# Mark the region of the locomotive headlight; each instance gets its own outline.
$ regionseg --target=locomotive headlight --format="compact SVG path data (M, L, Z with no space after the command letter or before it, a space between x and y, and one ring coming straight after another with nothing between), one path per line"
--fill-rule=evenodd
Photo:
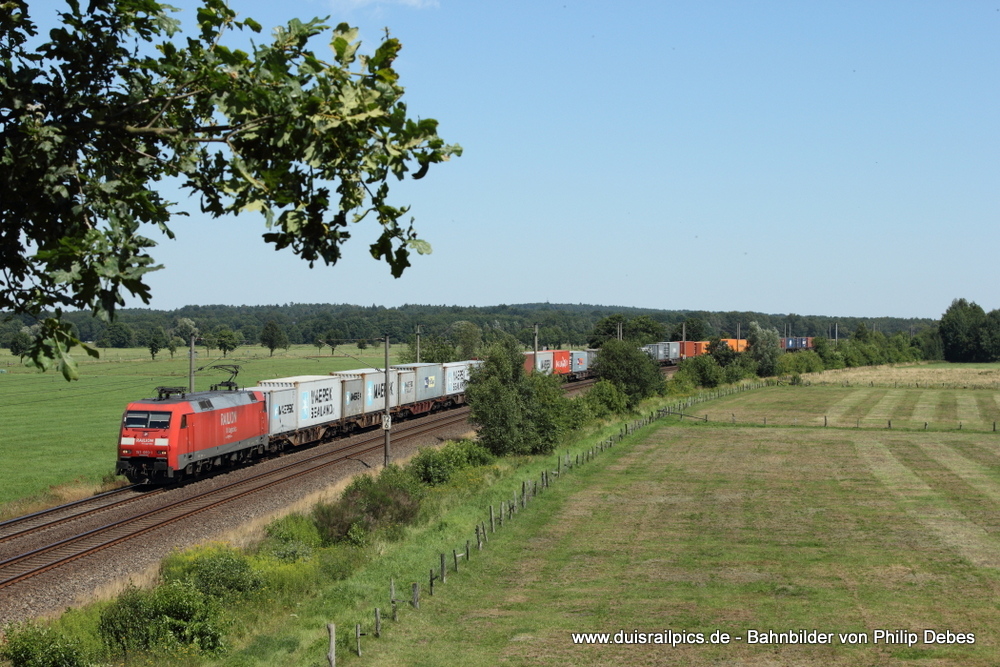
M157 453L157 455L162 456L166 456L168 452L167 450L158 450Z
M121 453L124 454L131 454L131 450L129 449L121 449Z

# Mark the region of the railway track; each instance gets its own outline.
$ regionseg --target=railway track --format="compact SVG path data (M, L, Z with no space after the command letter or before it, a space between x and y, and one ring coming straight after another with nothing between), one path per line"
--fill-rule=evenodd
M370 432L353 443L322 451L288 464L172 502L45 544L0 560L0 589L8 588L77 560L220 506L347 461L382 450L384 437L381 430ZM0 543L11 542L16 548L17 540L35 538L45 531L111 510L119 510L133 502L167 493L171 486L143 492L134 485L24 516L0 522ZM462 422L467 418L470 408L465 407L408 422L396 423L392 436L394 441L402 441ZM597 379L588 379L570 384L566 390L576 393L590 388ZM670 374L677 367L664 367L664 375Z
M155 489L143 491L139 485L131 485L95 495L79 500L0 522L0 543L15 539L30 534L35 534L54 527L111 509L115 509L139 500L149 498L167 490L165 489Z
M368 434L354 443L319 453L274 469L142 512L13 556L0 562L0 589L11 587L72 562L206 511L307 475L314 474L344 461L382 450L384 434L379 430ZM394 428L393 439L398 442L463 422L470 410L465 407L412 422L400 424ZM4 522L0 527L16 527L16 532L6 535L5 539L34 535L53 526L56 522L44 522L40 525L17 527L20 522L29 522L34 517L79 505L84 501ZM134 497L55 520L62 523L134 501ZM106 498L122 493L118 490L101 495Z

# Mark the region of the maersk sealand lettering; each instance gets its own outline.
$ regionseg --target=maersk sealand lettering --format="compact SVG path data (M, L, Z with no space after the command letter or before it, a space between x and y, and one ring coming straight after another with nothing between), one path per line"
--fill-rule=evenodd
M313 406L310 411L310 418L314 419L327 416L335 416L335 406L331 403L327 403L322 405Z

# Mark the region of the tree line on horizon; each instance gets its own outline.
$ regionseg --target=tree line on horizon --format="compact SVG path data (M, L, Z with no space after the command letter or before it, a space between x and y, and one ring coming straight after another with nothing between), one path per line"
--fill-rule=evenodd
M189 322L198 329L203 342L226 353L243 344L257 345L269 323L285 335L276 348L299 344L316 345L321 353L326 347L380 339L386 332L394 343L414 340L418 325L422 332L422 349L447 346L460 347L472 328L487 338L501 333L513 335L525 346L533 346L536 322L541 347L599 347L604 340L617 337L617 325L622 323L624 337L642 344L666 340L707 340L712 337L734 338L740 330L744 338L750 321L796 336L848 337L862 325L889 335L900 332L917 334L934 328L936 323L929 318L866 318L754 313L643 309L579 304L527 304L478 307L407 305L396 308L342 304L288 304L265 306L187 306L176 310L121 309L113 323L103 322L82 311L63 314L80 340L90 342L100 348L154 347L158 350L174 350L187 343ZM27 315L0 314L0 347L16 349L28 342L37 320Z
M976 303L960 298L954 300L942 317L939 327L942 344L942 358L954 362L992 362L1000 360L1000 309L994 309L988 313Z

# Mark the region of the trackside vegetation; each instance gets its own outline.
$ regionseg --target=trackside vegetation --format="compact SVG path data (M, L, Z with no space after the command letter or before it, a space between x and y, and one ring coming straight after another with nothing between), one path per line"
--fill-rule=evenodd
M496 346L487 355L487 372L474 377L471 387L510 389L523 406L520 414L533 443L518 450L489 447L498 440L462 441L423 451L405 466L391 465L375 475L362 475L353 480L336 501L316 505L308 514L284 517L267 527L265 539L249 553L223 545L213 545L174 555L163 563L159 584L148 590L131 586L110 602L98 604L83 612L70 612L56 626L60 631L30 623L5 627L6 640L0 647L0 656L16 665L79 664L108 661L133 662L139 655L205 660L222 655L248 638L244 630L281 608L294 607L315 589L344 581L391 546L416 533L431 531L433 524L447 514L450 504L508 483L513 472L542 465L537 455L551 453L556 447L607 432L606 420L629 411L626 393L609 380L600 381L593 392L571 400L564 395L559 378L524 373L520 344L511 339ZM482 401L500 400L483 393ZM495 376L503 373L507 387Z
M715 337L709 341L708 353L682 361L670 384L672 393L688 393L696 387L711 388L755 377L789 376L794 383L801 382L801 375L829 370L914 362L924 359L920 341L901 332L888 337L880 332L871 332L862 322L849 338L835 342L823 337L814 337L814 350L784 352L779 348L777 330L764 329L752 321L747 337L748 349L744 352L732 351L724 340Z
M638 432L607 458L612 466L583 467L548 493L504 537L473 558L474 570L416 612L406 608L366 655L366 664L495 664L499 661L598 664L655 661L663 647L585 647L571 643L570 632L660 631L664 629L745 633L746 629L786 631L803 627L870 635L877 628L941 628L977 634L976 646L722 646L671 647L683 664L706 665L727 659L750 661L773 649L783 661L805 664L865 664L870 650L888 650L887 660L935 659L937 664L995 664L993 566L1000 551L977 525L994 528L991 508L1000 494L992 471L998 458L982 432L854 429L857 417L898 420L959 415L974 409L963 389L916 389L772 386L765 389L739 392L703 392L684 403L726 419L670 421ZM174 555L163 564L161 583L152 590L128 589L115 600L68 612L51 624L9 626L2 656L14 664L86 664L115 662L199 665L313 665L326 653L325 623L338 623L337 663L355 664L353 624L371 616L372 606L387 608L388 580L395 577L397 598L408 599L409 582L466 539L485 508L519 491L521 482L555 466L551 456L494 456L477 443L459 442L420 455L409 464L354 481L339 499L357 509L321 507L272 522L258 545L245 551L214 544ZM580 430L559 444L579 452L620 429L612 423ZM977 404L981 421L1000 417L993 397ZM777 428L746 425L764 413ZM752 417L729 424L730 411ZM656 399L643 409L665 406L671 399Z
M607 341L598 353L594 371L601 380L595 390L573 401L564 395L561 376L525 372L521 345L514 337L504 335L485 347L482 355L483 365L474 371L466 390L466 399L471 408L470 422L476 426L481 444L495 456L550 453L565 435L591 422L597 417L633 409L643 399L666 390L663 379L653 361L631 343L615 340Z

